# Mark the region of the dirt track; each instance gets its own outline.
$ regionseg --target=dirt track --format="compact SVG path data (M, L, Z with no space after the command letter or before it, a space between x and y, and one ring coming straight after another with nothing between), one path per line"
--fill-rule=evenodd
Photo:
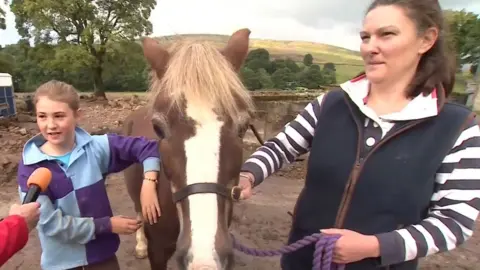
M290 217L286 212L292 210L295 201L302 186L302 182L304 163L302 162L288 167L270 178L256 189L256 193L251 200L239 203L235 210L235 222L232 226L232 232L241 242L249 246L264 249L271 249L280 247L286 240L290 224ZM431 256L423 262L421 269L449 269L453 270L468 269L480 269L480 229L477 229L475 236L465 245L452 252ZM88 105L85 108L86 116L82 125L89 131L104 127L115 128L119 123L111 116L120 115L125 116L132 107ZM29 242L26 247L0 269L4 270L34 270L39 269L40 249L38 240L34 231ZM129 200L121 178L123 174L116 174L109 177L107 187L110 199L114 209L114 214L124 214L133 216L132 205ZM118 254L123 270L145 270L149 269L148 261L135 259L134 255L134 235L121 237L122 242ZM279 258L256 258L237 253L235 270L258 269L279 269ZM0 136L3 140L8 142L9 147L0 146L0 157L8 154L18 156L22 143L32 134L18 135L14 131L10 131L0 128ZM10 204L18 200L16 188L13 181L0 187L0 216L6 215ZM20 127L34 128L31 123L23 123ZM100 113L103 117L94 117L93 113Z

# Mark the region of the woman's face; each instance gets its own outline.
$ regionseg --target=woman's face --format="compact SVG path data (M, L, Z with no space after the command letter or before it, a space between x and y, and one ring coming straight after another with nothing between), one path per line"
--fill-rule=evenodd
M373 83L382 83L389 80L397 80L414 74L422 54L428 51L433 45L436 40L438 31L432 28L424 33L419 33L414 22L410 19L402 8L392 5L387 6L379 6L368 12L364 20L363 29L360 34L362 41L360 50L365 66L365 72L369 81Z

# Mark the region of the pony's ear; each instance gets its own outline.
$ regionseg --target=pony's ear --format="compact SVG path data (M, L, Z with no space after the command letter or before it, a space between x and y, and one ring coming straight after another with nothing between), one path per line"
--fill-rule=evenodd
M158 42L151 38L145 37L143 40L143 49L144 55L147 61L151 67L157 74L158 78L162 77L166 70L168 61L170 57L168 51L163 48Z
M239 71L247 55L249 47L249 36L251 32L248 28L244 28L236 31L237 32L233 33L228 42L221 52L232 65L235 71Z

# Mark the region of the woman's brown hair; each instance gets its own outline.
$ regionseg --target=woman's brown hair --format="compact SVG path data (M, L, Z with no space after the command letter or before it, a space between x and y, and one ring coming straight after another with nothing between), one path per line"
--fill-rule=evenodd
M423 54L420 61L415 75L410 85L407 95L410 97L415 97L422 93L426 95L430 94L435 88L443 88L447 97L452 91L454 86L456 69L455 59L452 54L447 43L446 31L443 13L438 0L374 0L367 9L367 13L379 6L385 6L392 5L397 6L403 9L408 17L415 23L419 35L423 34L429 28L434 27L438 29L438 38L430 50Z

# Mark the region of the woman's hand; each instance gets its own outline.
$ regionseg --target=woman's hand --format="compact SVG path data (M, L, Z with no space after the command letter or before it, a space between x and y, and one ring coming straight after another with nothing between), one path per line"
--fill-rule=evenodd
M149 180L144 180L141 190L140 199L142 208L142 212L144 220L148 221L151 225L157 222L159 217L161 216L161 212L158 199L156 184L157 183Z
M243 200L250 198L252 196L252 192L254 177L251 173L243 172L242 172L239 177L239 182L238 186L243 189L242 190L240 195L240 199Z
M18 215L24 218L28 226L29 231L33 230L36 226L39 220L40 214L40 204L37 202L31 202L33 203L29 203L21 205L15 204L11 206L10 210L9 215Z
M342 229L326 229L321 231L321 233L328 234L332 234L341 235L337 241L335 245L333 260L336 263L342 264L346 264L359 261L366 258L372 258L380 256L380 250L379 243L376 237L369 235L364 235L350 230Z

